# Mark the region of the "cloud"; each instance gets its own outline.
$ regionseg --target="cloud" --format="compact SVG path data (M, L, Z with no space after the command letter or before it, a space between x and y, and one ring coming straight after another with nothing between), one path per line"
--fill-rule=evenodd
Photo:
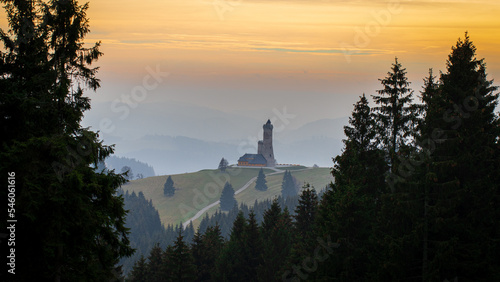
M318 49L300 49L280 48L254 48L254 50L267 51L285 52L300 53L315 53L320 54L343 53L343 51L339 49L322 49L324 50Z

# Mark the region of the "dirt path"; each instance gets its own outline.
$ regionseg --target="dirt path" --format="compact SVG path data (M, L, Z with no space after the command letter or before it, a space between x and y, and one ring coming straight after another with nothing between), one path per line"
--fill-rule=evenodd
M219 204L220 204L220 200L217 200L217 201L213 203L208 205L199 211L191 218L182 224L185 229L189 224L191 222L197 219L203 215L210 209L215 206ZM255 181L256 181L257 177L253 177L244 185L236 191L235 190L235 195L239 194L240 193L246 189ZM268 168L274 170L275 172L267 174L266 175L266 176L278 174L286 172L283 170L275 168ZM302 169L298 170L294 170L297 171L312 169L313 168L310 167Z

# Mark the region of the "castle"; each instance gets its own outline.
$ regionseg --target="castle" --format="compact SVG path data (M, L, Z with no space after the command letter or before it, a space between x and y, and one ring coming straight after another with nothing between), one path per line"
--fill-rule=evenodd
M246 154L239 158L238 162L238 166L245 166L272 167L276 166L276 161L274 157L272 142L272 136L273 126L269 119L266 124L263 125L263 140L258 141L258 150L257 154Z

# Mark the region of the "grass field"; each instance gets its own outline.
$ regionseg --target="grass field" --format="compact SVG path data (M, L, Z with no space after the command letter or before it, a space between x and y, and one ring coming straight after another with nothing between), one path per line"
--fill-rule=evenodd
M163 188L167 175L134 180L123 186L124 191L133 192L143 192L146 199L151 199L154 206L158 209L163 225L174 224L186 221L207 205L219 200L222 189L226 181L230 183L236 191L250 180L258 175L259 168L250 168L230 167L224 174L218 170L203 170L191 173L172 175L176 191L174 197L164 197ZM259 191L255 189L255 182L236 196L237 203L245 203L250 206L257 200L271 199L281 194L281 184L285 168L278 168L283 171L279 173L271 169L264 169L268 187L268 191ZM293 167L292 174L300 183L307 182L314 186L318 191L324 188L332 179L329 168L315 168ZM219 207L218 205L207 212L212 215ZM193 222L196 228L202 217Z

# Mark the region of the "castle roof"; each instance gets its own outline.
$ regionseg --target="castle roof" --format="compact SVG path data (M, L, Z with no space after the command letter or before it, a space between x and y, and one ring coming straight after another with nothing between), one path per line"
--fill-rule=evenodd
M272 126L271 122L269 118L267 122L266 123L266 124L263 125L263 128L268 128L272 130L273 128L273 124Z
M248 153L239 158L238 162L248 162L248 164L259 164L266 165L267 163L267 161L262 154L248 154Z

